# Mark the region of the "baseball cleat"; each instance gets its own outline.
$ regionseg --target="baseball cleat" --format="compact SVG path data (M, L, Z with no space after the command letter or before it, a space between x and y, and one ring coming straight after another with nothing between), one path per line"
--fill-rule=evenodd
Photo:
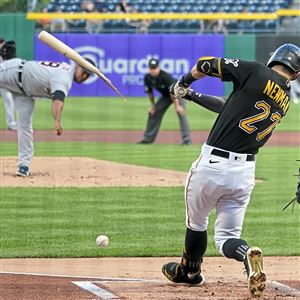
M196 273L185 273L185 272L182 265L178 263L172 262L165 264L162 268L162 272L167 279L175 283L179 283L196 284L203 285L205 281L205 279L203 275L200 271Z
M16 131L17 129L17 125L13 124L11 124L8 126L8 130L12 131Z
M20 166L17 172L16 173L17 176L25 177L29 176L30 172L29 174L29 168L26 166Z
M260 248L256 247L250 247L247 252L244 263L245 265L248 278L248 287L250 292L252 296L257 297L263 296L262 295L266 286L266 276L263 270L263 260L262 251Z

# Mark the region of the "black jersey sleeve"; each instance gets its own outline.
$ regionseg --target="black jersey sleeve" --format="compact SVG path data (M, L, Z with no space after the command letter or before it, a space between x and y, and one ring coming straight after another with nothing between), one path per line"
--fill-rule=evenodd
M234 59L221 58L220 61L220 69L221 73L220 77L222 81L230 81L237 85L245 80L249 75L252 72L259 69L259 64L255 62L243 61L244 60Z
M153 89L151 84L151 80L149 74L146 74L144 77L144 89L145 93L153 93Z
M254 62L250 62L237 59L233 59L210 57L201 57L197 63L197 70L201 73L208 76L220 78L223 81L230 81L237 85L245 79L249 74L251 72L259 69L259 63Z

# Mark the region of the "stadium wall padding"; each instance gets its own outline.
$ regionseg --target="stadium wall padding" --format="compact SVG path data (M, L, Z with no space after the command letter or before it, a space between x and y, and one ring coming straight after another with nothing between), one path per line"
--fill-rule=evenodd
M298 36L284 36L270 35L268 36L257 36L256 41L257 39L256 46L256 59L262 63L266 63L271 55L272 52L281 45L284 44L288 43L292 43L298 46L300 46L300 37Z
M17 47L17 55L22 58L29 60L32 60L34 57L34 42L35 26L35 22L26 20L26 15L21 13L6 13L4 14L0 14L0 35L6 40L15 40Z
M172 74L176 78L189 71L196 62L199 57L208 55L220 57L224 55L224 35L164 34L57 34L55 36L84 56L93 59L97 65L123 94L127 96L145 96L143 85L143 78L148 70L148 60L152 57L160 58L160 65L162 69ZM93 77L84 84L79 85L75 83L70 94L76 96L116 96L115 92L109 88L106 84ZM216 78L206 78L195 83L193 87L200 90L204 93L208 93L218 95L224 95L224 84ZM40 41L36 38L35 55L35 59L39 60L68 61L64 56L56 52Z
M243 35L238 34L240 35L226 35L225 38L225 52L224 54L226 58L237 58L251 61L256 60L256 36L251 34ZM232 83L225 83L225 95L229 95L232 90Z

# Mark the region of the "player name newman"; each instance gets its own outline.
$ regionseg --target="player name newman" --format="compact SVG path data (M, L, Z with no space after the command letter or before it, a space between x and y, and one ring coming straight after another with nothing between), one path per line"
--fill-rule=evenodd
M270 80L268 80L268 81L263 92L265 94L271 98L273 100L283 109L284 113L286 113L289 107L289 97L279 85Z

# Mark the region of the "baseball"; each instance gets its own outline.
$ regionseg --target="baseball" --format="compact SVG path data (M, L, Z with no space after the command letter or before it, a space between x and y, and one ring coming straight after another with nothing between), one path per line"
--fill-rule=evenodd
M109 240L107 236L105 235L99 235L96 240L96 245L99 247L107 247L109 243Z

